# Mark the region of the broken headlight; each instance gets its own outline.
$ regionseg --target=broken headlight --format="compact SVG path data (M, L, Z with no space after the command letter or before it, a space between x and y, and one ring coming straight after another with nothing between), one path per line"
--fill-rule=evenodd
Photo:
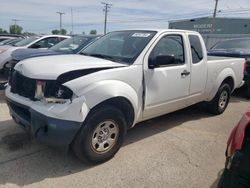
M68 88L62 85L57 84L57 82L55 81L36 81L36 86L35 99L39 100L43 100L49 103L64 103L71 99L73 95L73 91Z

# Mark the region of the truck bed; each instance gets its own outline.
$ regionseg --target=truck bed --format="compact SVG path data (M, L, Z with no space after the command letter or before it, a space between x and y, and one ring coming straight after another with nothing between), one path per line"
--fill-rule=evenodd
M213 61L222 60L226 60L231 59L229 60L236 59L240 59L238 58L226 57L222 56L224 57L220 56L207 56L207 58L208 62Z

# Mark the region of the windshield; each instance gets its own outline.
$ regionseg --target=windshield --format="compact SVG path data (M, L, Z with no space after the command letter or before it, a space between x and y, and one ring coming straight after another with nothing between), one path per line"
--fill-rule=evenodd
M15 46L20 47L25 46L31 43L40 38L41 37L29 37L31 38L24 39L19 42L17 42L17 43L12 46Z
M215 45L212 49L225 49L232 50L243 49L247 51L250 51L250 39L238 39L236 40L230 40L221 42Z
M113 61L126 63L128 64L132 64L137 57L138 57L141 52L153 37L156 33L155 31L119 31L115 32L112 32L104 36L98 40L94 42L86 48L83 50L81 54L98 57L111 60Z
M14 39L7 39L2 41L1 40L0 45L4 45L8 43L10 41Z
M89 43L97 37L91 36L74 36L74 37L67 39L50 48L50 50L57 51L57 52L76 53Z

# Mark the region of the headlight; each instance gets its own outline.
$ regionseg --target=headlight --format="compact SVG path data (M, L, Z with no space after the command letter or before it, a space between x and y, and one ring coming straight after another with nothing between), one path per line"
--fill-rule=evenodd
M73 95L73 91L68 88L62 85L58 86L59 85L55 82L57 81L42 81L38 80L40 81L36 81L36 86L35 99L47 102L48 103L65 103L71 99Z

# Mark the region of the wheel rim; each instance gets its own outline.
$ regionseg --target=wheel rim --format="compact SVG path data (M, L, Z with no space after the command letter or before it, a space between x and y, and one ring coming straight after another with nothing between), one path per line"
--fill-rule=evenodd
M226 106L228 99L228 92L227 91L223 91L220 96L219 101L219 107L222 109L224 109Z
M99 124L98 125L95 130L92 137L92 148L94 152L99 153L105 153L109 151L115 144L119 135L119 128L117 124L114 121L110 120L106 120L108 121L104 121Z

